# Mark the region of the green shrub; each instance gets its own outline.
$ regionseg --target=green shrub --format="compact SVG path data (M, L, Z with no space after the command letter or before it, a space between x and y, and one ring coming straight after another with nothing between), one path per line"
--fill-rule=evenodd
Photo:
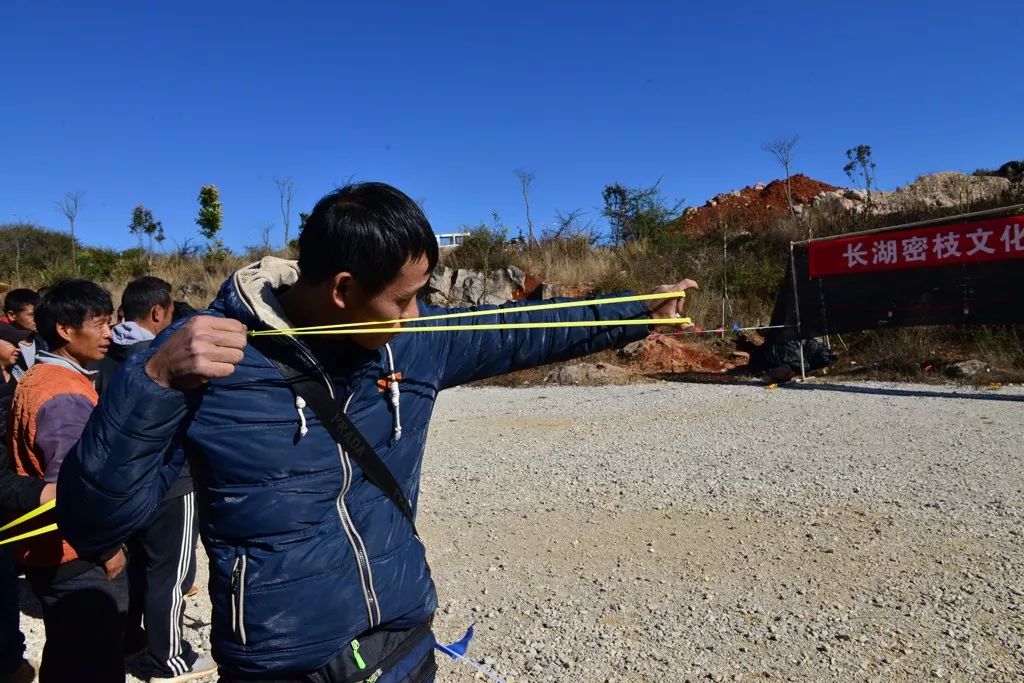
M470 230L460 246L450 252L445 258L446 264L453 268L473 269L487 271L505 268L513 263L515 252L508 244L507 234L505 230L498 227L492 228L485 225L480 225Z
M0 245L4 245L0 252L0 271L5 279L9 278L18 286L39 286L52 279L54 273L74 274L74 268L71 260L72 242L70 235L47 229L28 223L0 225Z
M110 280L118 269L121 261L121 256L116 250L97 248L88 248L78 252L77 260L79 276L98 281Z

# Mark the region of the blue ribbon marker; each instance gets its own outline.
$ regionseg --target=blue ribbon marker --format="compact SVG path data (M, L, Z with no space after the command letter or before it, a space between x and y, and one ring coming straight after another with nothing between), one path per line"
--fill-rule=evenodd
M489 679L498 683L505 683L504 679L491 670L469 659L466 655L468 651L469 645L474 635L474 624L471 624L463 637L459 640L449 645L445 645L440 643L435 643L435 648L448 656L454 661L462 661L484 675Z

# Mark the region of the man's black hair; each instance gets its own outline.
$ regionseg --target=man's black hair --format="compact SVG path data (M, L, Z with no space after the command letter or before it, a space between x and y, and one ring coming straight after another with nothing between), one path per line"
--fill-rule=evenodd
M426 256L432 270L438 261L438 244L432 229L421 208L404 193L385 183L360 183L347 185L323 197L314 207L299 236L299 268L303 282L318 284L340 272L350 272L368 292L376 293L397 277L403 267L409 260Z
M88 319L98 316L110 316L113 311L113 305L109 292L93 281L82 279L69 279L60 281L49 287L36 308L35 315L37 330L51 351L63 346L67 343L57 332L57 324L79 329Z
M34 291L29 289L20 288L11 290L7 293L4 302L4 312L10 312L19 313L29 306L38 306L41 297Z
M136 322L147 318L155 305L164 308L171 306L173 302L171 285L162 279L152 276L143 276L134 280L127 285L122 295L121 306L125 320Z

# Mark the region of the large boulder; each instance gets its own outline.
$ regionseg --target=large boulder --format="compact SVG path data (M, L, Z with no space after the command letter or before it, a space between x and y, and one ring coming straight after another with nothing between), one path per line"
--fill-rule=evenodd
M626 382L632 377L632 373L624 368L604 363L581 363L574 365L560 366L550 371L545 379L546 383L566 385L589 385L622 383Z
M478 270L466 269L455 270L439 264L432 273L423 296L424 300L431 304L455 307L462 307L484 305L498 305L524 297L526 286L526 273L520 268L513 266L487 273Z
M433 305L444 306L451 305L450 300L453 282L454 270L442 264L438 264L435 268L430 277L426 286L426 290L422 298L428 303Z
M454 279L450 294L451 306L471 306L479 304L484 295L486 288L486 275L480 271L465 269L457 269L455 273Z
M975 377L980 374L988 372L989 368L987 364L982 361L975 359L971 359L951 364L945 368L946 375L953 378L963 378L967 379Z

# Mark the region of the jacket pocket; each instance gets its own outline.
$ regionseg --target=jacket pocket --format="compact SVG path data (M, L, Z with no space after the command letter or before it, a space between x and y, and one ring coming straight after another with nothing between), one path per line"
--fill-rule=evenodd
M431 621L414 627L398 631L380 630L365 634L352 641L325 667L319 671L328 680L340 683L371 683L383 677L388 681L427 680L426 676L414 678L409 677L410 672L421 669L426 673L433 663L432 653L435 642L431 629Z
M236 557L232 568L231 579L232 607L232 624L234 635L237 641L243 645L247 645L247 638L245 626L245 587L247 563L247 555L243 552Z

